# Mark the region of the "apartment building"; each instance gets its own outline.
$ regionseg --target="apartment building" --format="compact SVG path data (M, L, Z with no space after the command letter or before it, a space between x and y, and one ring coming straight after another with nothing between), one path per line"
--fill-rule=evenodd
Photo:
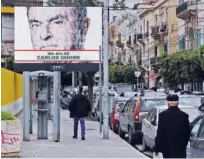
M177 22L176 12L177 0L159 0L150 2L150 0L147 3L153 6L149 9L143 9L140 13L140 17L141 23L139 28L138 29L139 34L137 34L137 42L142 51L141 56L142 62L142 66L146 71L145 80L147 88L148 87L154 87L159 85L159 83L162 83L159 73L159 69L156 64L157 64L157 58L163 53L170 54L178 51L177 44L178 46L178 20ZM174 44L175 40L177 43Z
M178 5L176 9L176 15L178 19L178 27L179 43L178 47L179 51L188 50L190 50L204 44L204 0L198 0L197 2L192 0L179 0Z
M133 40L132 36L128 34L130 28L134 28L134 26L130 26L129 24L130 22L130 18L129 20L128 16L123 16L128 14L128 11L127 14L121 14L121 15L117 17L113 17L113 21L110 23L109 24L109 59L110 63L115 63L121 65L136 65L136 59L137 61L136 54L136 50L134 46L133 45L137 43L135 42L137 41ZM120 24L119 25L117 21L119 21ZM129 25L129 29L127 26Z

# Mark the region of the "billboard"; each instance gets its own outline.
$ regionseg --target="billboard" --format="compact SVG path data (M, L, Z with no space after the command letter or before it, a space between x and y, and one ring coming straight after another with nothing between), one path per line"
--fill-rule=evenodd
M99 48L102 44L102 7L15 7L15 64L30 64L43 64L47 63L51 64L74 63L99 63Z

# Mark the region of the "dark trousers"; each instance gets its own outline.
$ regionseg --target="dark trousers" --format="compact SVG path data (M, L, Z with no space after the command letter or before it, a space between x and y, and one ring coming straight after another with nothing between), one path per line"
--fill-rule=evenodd
M80 120L81 130L81 137L85 137L85 122L83 118L74 118L74 136L78 136L78 124Z
M186 158L186 151L184 150L180 150L180 152L178 148L178 150L174 150L170 149L172 150L162 152L163 158Z

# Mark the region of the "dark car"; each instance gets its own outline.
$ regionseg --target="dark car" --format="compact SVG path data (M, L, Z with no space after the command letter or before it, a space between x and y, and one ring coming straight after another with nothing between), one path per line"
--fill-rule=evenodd
M118 120L119 114L118 110L122 109L125 104L128 100L130 98L118 97L120 98L116 98L114 102L112 111L110 116L111 122L111 129L116 133L118 133Z
M197 117L191 124L191 130L192 128L190 140L190 145L188 145L187 152L187 157L192 158L203 158L204 156L204 115L201 115Z
M152 108L156 106L165 105L166 105L166 96L144 96L140 97L134 97L129 99L123 108L120 112L119 119L119 135L121 138L125 138L125 134L128 134L128 141L133 145L137 143L141 143L142 139L142 122L150 110Z

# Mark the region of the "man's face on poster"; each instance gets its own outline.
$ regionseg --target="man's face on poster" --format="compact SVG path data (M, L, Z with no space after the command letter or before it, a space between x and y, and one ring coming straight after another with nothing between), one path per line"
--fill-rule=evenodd
M82 44L85 40L87 31L88 30L89 22L88 18L84 17L83 30L83 32L79 34L78 31L77 27L78 21L78 15L75 8L59 7L54 7L50 8L46 7L31 7L28 11L28 20L30 28L31 38L33 49L44 50L66 50L77 49L76 47L76 43L81 40Z

